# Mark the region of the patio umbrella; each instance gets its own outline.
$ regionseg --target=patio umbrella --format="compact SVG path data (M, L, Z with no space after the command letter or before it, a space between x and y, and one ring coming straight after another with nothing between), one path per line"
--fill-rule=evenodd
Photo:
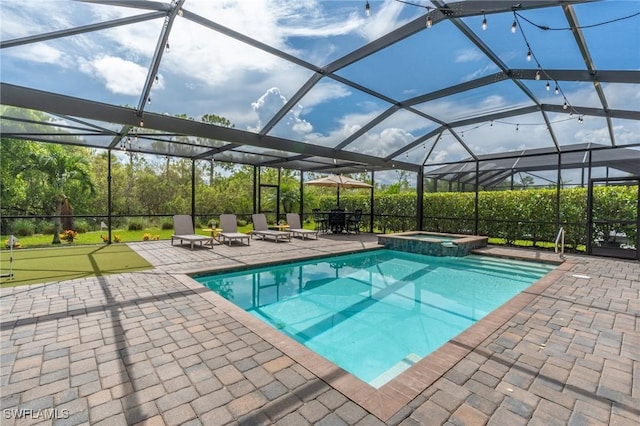
M332 175L327 177L309 181L305 184L316 186L329 187L333 187L337 188L337 206L339 207L340 188L371 188L373 185L354 179L340 175Z

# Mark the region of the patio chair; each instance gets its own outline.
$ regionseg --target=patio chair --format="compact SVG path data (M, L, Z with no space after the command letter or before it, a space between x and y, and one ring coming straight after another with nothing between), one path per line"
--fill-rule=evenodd
M328 225L330 230L334 233L341 233L344 229L346 232L346 214L344 209L340 209L336 208L331 210L329 214L329 218Z
M326 232L327 230L328 219L325 215L321 213L320 209L316 208L312 210L313 214L314 221L316 226L315 228L316 230Z
M362 209L356 209L353 215L349 216L349 217L347 221L347 232L350 232L352 229L354 233L359 234L360 232L360 224L362 220Z
M230 247L233 241L239 241L241 244L243 240L247 240L247 245L250 245L250 235L238 232L237 227L237 219L235 214L221 214L220 217L220 227L222 230L219 235L222 245L227 240Z
M174 246L174 240L179 240L181 246L183 241L189 242L191 250L193 250L195 242L199 242L201 246L208 242L213 248L213 237L201 235L195 233L191 216L189 215L173 215L174 234L171 237L171 245Z
M272 230L268 229L267 220L265 214L260 213L260 214L252 214L253 224L253 228L254 228L251 232L251 237L255 236L260 238L264 240L265 239L269 238L273 239L276 243L284 240L291 241L291 233L282 231Z
M286 213L287 222L290 226L289 231L293 236L297 236L305 239L309 236L315 235L315 239L318 239L318 230L309 230L302 228L299 214L295 213Z

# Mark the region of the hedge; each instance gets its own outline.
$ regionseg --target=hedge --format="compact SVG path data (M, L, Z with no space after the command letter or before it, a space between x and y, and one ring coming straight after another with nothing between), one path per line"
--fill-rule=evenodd
M478 193L479 210L478 234L504 239L506 244L511 245L517 240L531 241L534 245L539 242L554 242L556 235L556 188L528 190L483 191ZM424 194L424 230L441 232L473 234L475 230L475 192L441 192ZM402 193L375 196L374 228L379 232L400 232L416 229L416 193ZM587 188L571 188L560 190L559 220L565 231L565 244L574 248L586 244ZM637 216L637 187L620 186L594 187L594 220L605 220L610 219L635 221ZM636 241L637 227L634 223L622 224L614 228L596 223L593 233L606 240L611 232L624 232L630 241ZM341 206L348 211L361 207L367 216L370 211L370 195L348 195L341 197ZM335 206L335 197L321 197L321 209L328 210Z

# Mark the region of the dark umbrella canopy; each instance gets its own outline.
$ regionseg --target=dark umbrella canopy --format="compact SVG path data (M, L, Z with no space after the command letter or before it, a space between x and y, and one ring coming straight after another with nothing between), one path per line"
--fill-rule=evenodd
M339 202L340 188L371 188L372 185L352 178L340 175L332 175L330 176L305 182L308 185L326 187L333 187L337 188L337 204L339 208Z

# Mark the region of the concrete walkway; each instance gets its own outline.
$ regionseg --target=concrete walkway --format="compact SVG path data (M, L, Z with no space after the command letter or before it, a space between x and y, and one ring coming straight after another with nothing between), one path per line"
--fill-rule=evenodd
M130 246L155 266L154 270L1 290L1 392L2 424L128 424L367 425L389 424L416 425L448 424L533 425L637 425L640 420L640 263L574 256L546 277L381 389L377 391L269 328L186 276L189 271L222 269L377 247L375 236L364 234L279 243L252 240L250 246L215 246L209 250L172 246L168 241L135 243ZM545 257L547 253L495 248L498 255Z

